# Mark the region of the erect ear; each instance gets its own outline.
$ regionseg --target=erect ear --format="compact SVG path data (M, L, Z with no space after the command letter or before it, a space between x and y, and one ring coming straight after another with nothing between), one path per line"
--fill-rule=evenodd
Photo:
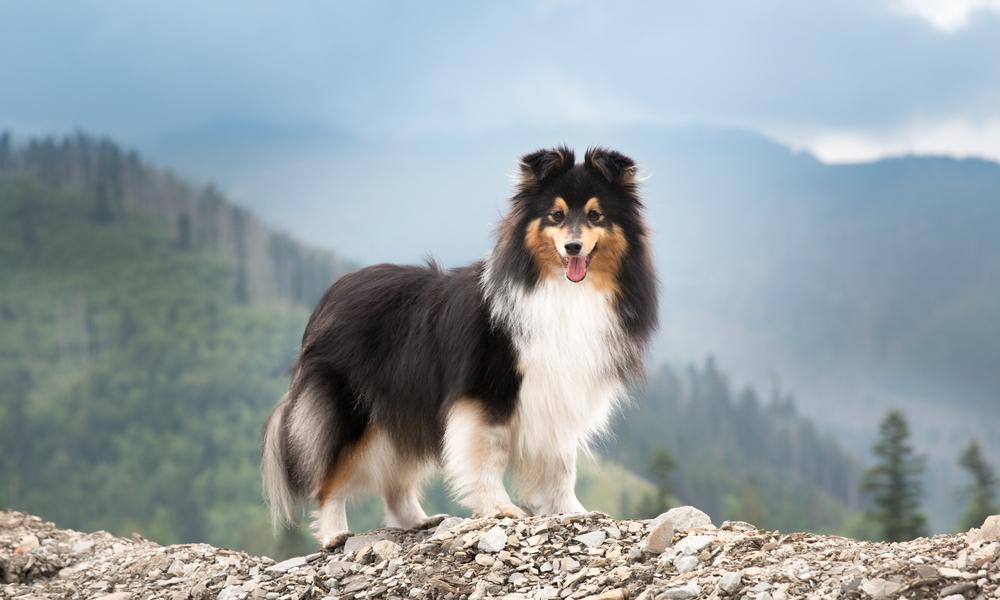
M599 174L610 183L629 186L634 185L637 172L637 167L632 159L616 151L598 147L593 147L588 149L585 155L584 165L587 169Z
M520 169L519 188L524 190L541 183L552 177L566 172L574 165L575 159L574 152L563 145L555 148L538 150L522 157L520 161Z

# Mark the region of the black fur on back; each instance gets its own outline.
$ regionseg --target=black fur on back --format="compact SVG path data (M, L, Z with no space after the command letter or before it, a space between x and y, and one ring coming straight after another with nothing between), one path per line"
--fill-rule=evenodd
M562 147L532 153L522 158L520 182L498 234L497 245L489 260L445 272L433 263L426 266L374 265L344 276L330 287L309 319L293 374L285 416L306 393L321 398L323 459L328 472L345 446L359 440L368 427L378 426L402 452L425 456L440 455L446 411L456 399L467 397L481 401L490 418L498 422L512 417L521 381L512 340L503 324L492 322L481 282L487 263L493 278L529 289L536 285L541 274L524 241L526 225L551 204L554 193L571 200L599 196L607 216L622 227L629 246L619 274L617 305L623 328L641 349L656 325L656 281L650 259L635 178L635 163L619 153L598 148L588 150L583 164L575 165L573 152ZM312 493L324 474L300 472L302 462L289 442L289 418L282 421L281 456L290 489L300 496Z

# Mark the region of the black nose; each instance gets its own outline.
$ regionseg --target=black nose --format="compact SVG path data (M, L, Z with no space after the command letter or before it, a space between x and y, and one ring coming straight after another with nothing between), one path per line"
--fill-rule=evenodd
M564 247L568 255L575 256L579 254L582 248L582 244L579 242L573 241L571 242L567 242Z

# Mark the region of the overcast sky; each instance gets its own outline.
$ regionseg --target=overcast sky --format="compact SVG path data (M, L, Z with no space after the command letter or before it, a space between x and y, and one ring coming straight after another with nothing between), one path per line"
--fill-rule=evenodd
M364 138L482 132L535 126L699 123L750 128L830 161L854 161L907 152L986 156L1000 160L1000 0L847 0L660 3L553 0L542 2L186 2L33 2L0 3L0 126L24 133L88 129L135 144L225 122L264 128L343 133Z

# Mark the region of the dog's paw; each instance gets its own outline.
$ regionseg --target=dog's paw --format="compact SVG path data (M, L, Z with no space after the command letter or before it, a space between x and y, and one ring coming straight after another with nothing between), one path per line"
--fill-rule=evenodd
M434 528L452 515L444 514L436 514L423 519L425 520L420 521L413 525L412 529L417 530L424 530Z
M511 503L505 503L494 507L488 510L478 511L473 515L476 517L482 517L503 518L507 517L520 519L530 516L525 510Z
M346 540L353 535L350 531L345 531L321 538L320 541L323 550L331 552L336 550L345 544Z

